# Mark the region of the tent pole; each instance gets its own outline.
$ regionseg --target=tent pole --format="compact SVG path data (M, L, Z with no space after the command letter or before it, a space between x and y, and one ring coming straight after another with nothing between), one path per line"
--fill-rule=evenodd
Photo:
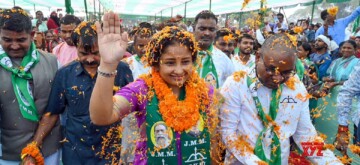
M260 13L259 11L260 15L260 19L261 23L260 26L261 28L265 26L264 21L264 13L262 11L264 5L264 1L261 1L260 8Z
M14 8L15 6L15 0L13 0Z
M86 15L86 20L89 21L88 16L87 4L86 0L84 0L85 11Z
M98 10L99 8L98 15L99 21L101 21L101 11L100 13L101 9L100 5L101 5L99 0L99 6Z
M210 12L211 10L212 0L210 0L209 9Z
M184 16L184 19L186 23L186 17L187 3L189 2L185 2Z
M239 12L239 30L241 26L242 12Z
M171 17L173 17L173 7L171 7Z
M36 12L35 4L33 4L34 8L34 12Z
M93 0L94 4L94 15L93 13L94 16L95 21L96 19L96 9L95 0Z
M228 19L229 15L227 14L225 14L225 28L229 28L228 23Z
M161 12L161 17L160 21L162 22L163 20L162 13L162 9Z
M310 24L312 24L314 14L315 4L316 0L314 0L313 3L312 8L312 12L311 17Z

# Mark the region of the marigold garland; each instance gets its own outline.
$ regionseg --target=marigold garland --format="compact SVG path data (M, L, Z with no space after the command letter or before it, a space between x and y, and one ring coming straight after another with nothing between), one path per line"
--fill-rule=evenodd
M183 101L179 101L177 97L173 94L171 89L167 85L161 77L158 71L153 70L151 76L146 78L145 76L141 77L145 81L148 86L150 91L154 88L156 96L159 100L159 113L162 115L163 119L168 126L179 132L189 129L196 124L200 117L200 108L203 112L209 106L210 102L208 94L209 89L207 85L204 80L200 79L198 75L194 71L190 76L189 80L186 81L185 86L186 97Z
M36 142L33 142L29 143L26 147L22 149L21 155L21 159L23 159L27 156L30 156L35 159L36 163L36 165L44 165L44 159L38 147Z

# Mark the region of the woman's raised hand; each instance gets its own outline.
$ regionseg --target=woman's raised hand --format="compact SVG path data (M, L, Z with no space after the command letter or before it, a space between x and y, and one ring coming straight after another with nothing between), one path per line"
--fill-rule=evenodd
M121 35L120 28L120 19L118 15L112 12L104 13L102 25L98 22L96 22L98 37L99 52L101 57L102 62L108 64L112 64L117 65L120 60L122 60L124 54L128 45L127 33L125 32Z

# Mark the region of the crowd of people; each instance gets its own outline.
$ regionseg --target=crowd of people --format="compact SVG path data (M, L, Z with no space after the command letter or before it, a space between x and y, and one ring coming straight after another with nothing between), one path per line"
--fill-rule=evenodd
M217 15L207 10L199 12L193 22L186 21L179 15L155 26L147 22L142 22L130 29L124 28L118 15L112 12L105 13L101 21L82 21L74 15L57 16L57 12L52 12L48 20L44 19L43 12L37 11L34 20L20 7L0 10L0 165L43 165L132 164L136 165L151 164L258 164L262 165L311 164L327 165L348 164L360 164L360 131L357 127L360 121L360 108L358 102L360 91L360 26L354 34L346 35L346 29L360 14L360 7L356 8L348 17L337 19L338 7L332 7L319 13L323 23L312 24L307 20L296 25L285 20L282 13L274 14L274 21L266 21L252 29L242 29L219 27Z

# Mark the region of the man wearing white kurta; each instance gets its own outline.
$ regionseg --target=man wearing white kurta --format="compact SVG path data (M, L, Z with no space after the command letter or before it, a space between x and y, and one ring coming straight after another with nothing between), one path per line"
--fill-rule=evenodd
M247 72L252 70L255 66L255 55L251 55L249 56L249 60L245 63L243 63L238 55L236 55L231 59L234 65L235 71L247 71Z
M128 63L131 70L132 71L133 79L136 80L140 75L145 74L150 72L150 67L147 67L145 64L146 62L144 58L140 58L137 54L135 55L134 55L125 59L126 63Z
M195 24L194 35L196 40L199 44L200 50L198 54L199 58L201 58L201 64L198 69L199 75L216 88L220 88L228 76L230 76L234 71L234 67L230 59L220 50L214 47L213 44L216 34L217 23L217 19L215 15L210 11L205 10L199 13L195 18Z
M239 47L239 53L233 56L231 59L234 65L235 71L244 71L248 72L248 73L254 69L255 65L255 56L251 54L253 52L254 44L254 40L252 36L248 34L242 34L239 38L237 44L238 49Z
M221 120L221 131L222 137L227 149L225 164L257 164L261 161L271 164L280 164L284 165L288 164L290 148L290 137L292 137L299 148L302 150L301 142L306 142L323 141L318 137L315 129L311 122L308 105L307 92L305 88L296 75L295 68L295 46L289 43L289 38L283 34L276 34L265 41L263 48L256 57L256 77L248 78L245 71L236 72L226 80L221 90L221 94L225 97L225 101L221 108L220 116ZM341 164L330 150L322 150L323 156L312 156L306 157L311 161L317 164L324 165ZM258 141L260 141L262 151L265 155L256 154ZM250 151L241 149L245 144L249 145ZM274 102L278 103L275 109L270 107ZM268 121L268 127L264 128L265 119ZM258 138L263 130L263 138ZM278 138L278 143L275 142L274 137ZM260 115L265 113L266 119ZM273 153L280 151L277 156ZM273 160L278 160L278 162L274 163ZM273 113L276 117L271 117ZM243 137L240 141L238 137Z

